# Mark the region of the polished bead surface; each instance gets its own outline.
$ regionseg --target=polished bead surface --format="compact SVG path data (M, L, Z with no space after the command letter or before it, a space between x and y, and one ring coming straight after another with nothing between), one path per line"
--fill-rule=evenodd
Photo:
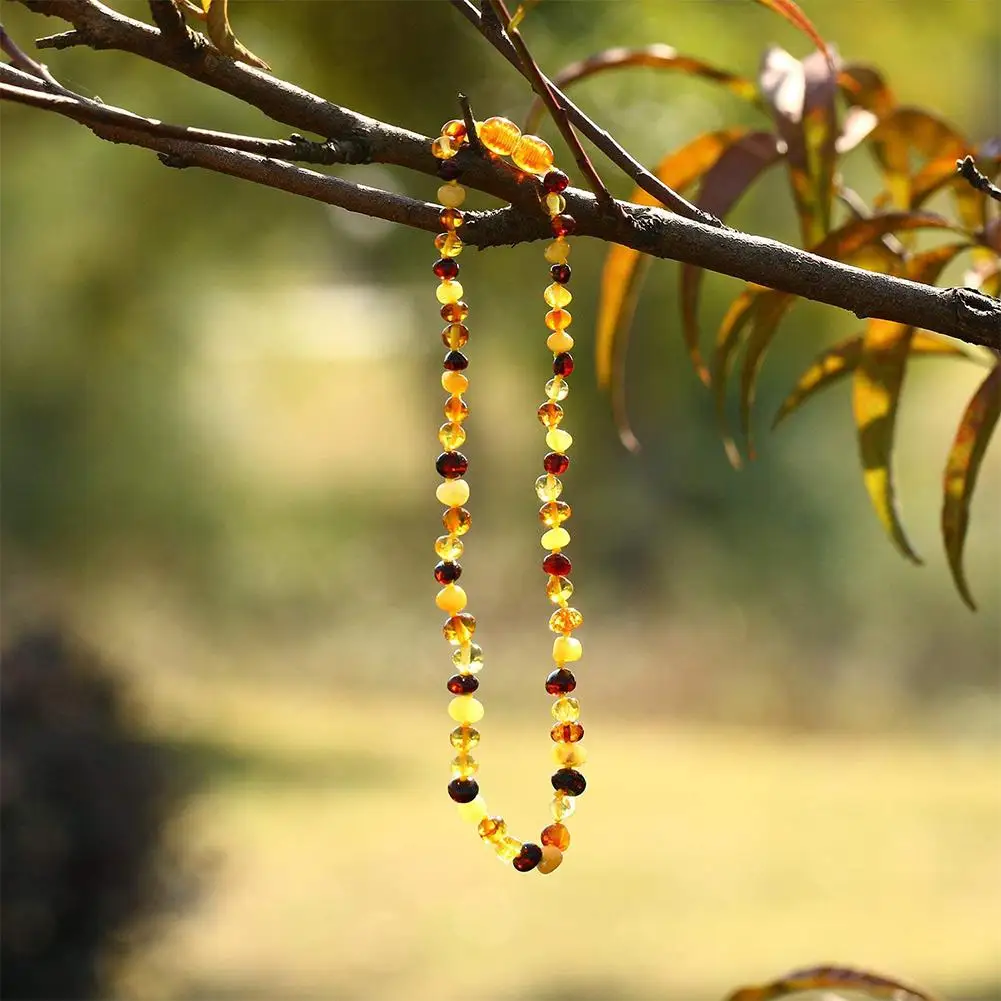
M464 246L461 240L455 232L440 233L435 237L434 244L439 253L442 257L451 258L457 257L461 252Z
M570 281L572 273L571 267L565 263L562 263L551 266L550 273L554 281L565 285Z
M479 686L479 681L475 676L467 674L457 674L450 677L446 684L447 690L454 695L466 695L471 694L477 690Z
M487 814L487 808L486 803L482 795L478 795L473 800L465 804L457 804L457 812L460 818L465 821L474 824L478 824Z
M452 655L452 663L461 674L478 674L484 665L482 648L476 643L464 643Z
M573 356L566 352L555 355L553 363L553 374L564 378L569 376L573 372L574 366Z
M451 507L443 514L443 526L450 534L457 535L462 535L469 531L471 524L471 515L468 510L461 506L459 507Z
M450 138L457 145L463 142L467 137L467 129L464 121L459 119L454 119L445 123L442 127L441 134Z
M479 770L479 763L470 755L466 753L461 753L453 758L450 765L452 772L453 778L467 779L471 778L477 774Z
M548 527L557 527L572 516L572 507L568 503L560 501L554 501L543 504L539 511L539 517L541 522Z
M467 327L460 322L452 322L442 330L441 337L443 344L451 350L457 350L461 348L468 342L469 336L469 331Z
M584 728L579 722L575 722L558 723L551 728L550 735L554 742L558 742L571 743L580 741L583 737L584 733Z
M572 323L572 316L570 312L564 309L553 309L546 313L545 320L546 326L555 332L563 330Z
M540 542L541 546L548 550L556 550L561 549L568 545L571 540L570 533L565 529L560 527L547 530L542 536Z
M502 117L495 116L484 121L478 130L479 139L486 148L492 152L504 156L510 155L518 145L522 137L521 129L514 122Z
M568 818L573 815L576 809L576 802L573 797L569 796L563 792L556 792L551 802L551 815L556 822L560 822Z
M524 843L518 855L512 862L513 867L518 871L523 872L528 872L535 868L541 860L543 854L542 849L539 845L532 843Z
M551 631L564 634L568 633L582 625L584 620L582 613L575 608L567 607L558 609L552 613L549 622L549 627Z
M546 195L544 202L546 209L550 216L557 216L564 211L566 204L565 199L558 193L551 193Z
M440 454L435 461L435 467L439 475L451 479L462 477L468 469L468 460L463 453L456 451L447 451Z
M460 447L466 441L466 434L464 428L459 424L451 422L446 422L440 426L438 434L438 440L443 449L448 450L453 450Z
M549 335L546 342L547 348L555 354L569 352L574 346L574 340L572 336L565 330L556 331Z
M477 830L480 837L489 841L498 840L504 837L506 833L506 822L502 817L486 817L479 822Z
M484 716L484 706L471 695L460 695L453 698L449 703L448 712L450 716L455 722L463 724L470 724L478 722Z
M571 768L563 768L558 770L552 775L551 780L554 789L575 797L580 795L586 790L586 781L584 776L579 772Z
M437 169L437 173L440 178L445 181L449 181L454 180L460 177L462 173L462 168L453 160L440 160Z
M573 234L576 229L576 219L570 214L562 213L554 216L551 220L551 228L554 235L558 237L563 237Z
M446 136L441 136L432 142L431 147L431 151L434 157L443 160L449 159L455 155L456 151L453 147L451 139Z
M453 729L450 733L450 743L454 749L468 751L476 747L480 743L481 736L479 731L467 725L463 725Z
M456 803L468 803L475 799L479 792L478 784L475 780L456 778L451 781L448 785L448 794Z
M435 565L433 573L435 580L442 585L446 584L453 583L461 577L462 571L461 565L455 562L449 561L442 561Z
M436 290L436 297L441 304L445 304L459 301L462 297L463 291L462 285L457 281L453 280L442 280Z
M462 205L465 200L466 194L466 189L453 181L439 187L437 191L437 199L438 203L446 207L457 208Z
M542 179L542 185L544 190L548 193L560 193L566 190L569 185L569 177L561 170L554 168L548 171Z
M558 238L546 246L544 253L545 259L551 264L566 264L570 255L570 245L562 238Z
M563 825L559 823L555 823L546 827L541 833L540 840L543 846L550 845L564 851L568 850L570 843L570 834L567 828Z
M545 386L545 391L548 398L556 402L564 400L569 393L569 384L561 377L557 376L552 379L548 380Z
M443 409L443 414L448 421L455 423L461 423L468 417L469 411L468 406L461 397L451 397L446 402Z
M542 568L548 574L555 576L567 576L571 571L572 567L570 559L564 553L551 553L542 561Z
M572 595L574 590L572 582L568 577L562 576L551 576L547 582L546 589L547 595L553 603L561 604L569 600Z
M446 480L436 488L436 497L439 502L450 508L460 508L469 500L470 490L468 482L463 479Z
M464 546L461 540L450 535L445 535L437 538L434 545L434 552L443 560L457 560L463 555Z
M561 664L568 662L574 662L581 659L582 655L582 645L580 641L575 638L570 636L560 635L554 640L553 649L553 658L556 663Z
M439 215L439 220L442 226L448 230L454 230L460 227L464 221L463 213L459 209L453 208L444 208Z
M523 135L511 153L512 162L521 169L531 174L546 174L553 165L554 157L553 151L549 144L537 136L529 135Z
M476 621L473 615L466 612L462 612L447 619L442 629L444 638L452 645L459 646L469 642L476 629Z
M562 481L555 475L547 473L548 474L538 477L535 483L535 490L540 500L545 501L549 501L558 499L562 492L563 486Z
M441 379L442 388L447 392L455 396L460 396L468 389L469 381L465 375L458 371L450 370L446 369L443 373Z
M551 429L557 427L563 418L564 412L561 406L557 402L549 401L540 406L537 410L537 416L540 422L546 427Z
M578 700L572 697L562 696L555 701L551 708L552 717L559 723L572 723L578 720L580 713L580 705Z
M550 452L543 458L543 466L547 473L555 477L564 474L569 467L570 461L568 456L561 452Z
M447 353L443 361L443 367L448 371L464 371L468 366L468 358L461 352L457 350L452 350Z
M572 294L564 285L554 282L544 290L544 301L552 308L562 308L569 304L572 300Z
M520 852L522 847L522 842L516 838L509 836L504 836L498 839L492 839L491 843L494 847L498 857L503 862L513 862Z
M535 870L542 874L548 874L553 872L562 864L563 858L563 852L557 847L553 845L542 845L542 857Z
M438 277L444 279L453 279L457 277L459 273L459 265L454 257L443 257L436 261L432 267L433 273ZM459 300L449 300L450 303Z
M572 444L573 440L572 435L568 432L559 428L555 428L548 431L545 439L547 446L555 452L560 453L564 453Z
M436 595L435 602L439 609L451 615L460 612L466 607L467 601L466 593L462 587L454 583L445 585Z
M579 743L558 742L553 745L552 755L555 763L560 767L579 767L586 763L587 757L586 749Z
M551 695L562 695L567 694L575 690L576 686L576 679L572 672L565 668L558 668L549 674L546 679L545 686L546 691Z

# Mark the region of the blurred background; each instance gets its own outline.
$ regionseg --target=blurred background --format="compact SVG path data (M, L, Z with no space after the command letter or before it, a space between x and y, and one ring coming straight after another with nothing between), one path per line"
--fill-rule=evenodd
M567 423L579 441L566 493L574 508L574 584L586 619L580 689L591 757L566 869L550 881L506 872L456 818L447 797L446 654L432 597L440 347L431 237L205 172L165 170L149 152L106 144L64 118L2 107L2 592L4 643L44 626L78 638L120 690L114 725L157 753L184 789L148 841L170 870L156 885L156 927L132 943L126 917L101 965L103 996L142 999L335 998L711 999L798 965L837 960L897 974L957 999L1001 999L1001 798L998 705L1001 463L995 447L982 472L967 546L969 578L982 610L971 616L952 589L938 532L941 475L951 436L982 369L953 359L913 365L902 404L895 466L906 525L927 566L908 566L885 540L862 489L846 384L824 394L771 437L769 417L817 349L859 327L851 315L808 303L795 307L765 365L757 412L762 457L738 474L726 462L711 407L680 346L676 264L655 262L637 317L627 381L641 455L624 452L593 378L593 324L604 246L581 238L574 245L575 373ZM537 566L538 402L549 365L538 332L546 272L539 245L463 255L471 331L470 457L474 520L464 571L487 659L481 774L491 805L526 839L546 815L549 765L546 602ZM247 2L230 4L237 34L282 76L360 112L430 135L455 113L460 88L480 115L524 116L529 100L519 79L444 2ZM976 142L1001 132L1001 5L995 0L819 1L803 7L846 59L880 65L901 101L933 108ZM661 42L752 77L764 47L774 41L803 56L809 44L763 8L744 2L548 2L533 11L525 32L548 71L607 46ZM705 83L642 69L581 83L575 98L647 164L706 129L761 121L739 100ZM121 53L71 50L42 57L67 86L145 115L233 132L287 134L235 100ZM759 183L730 221L754 233L797 240L785 174L776 169ZM431 199L434 179L373 165L337 174ZM7 4L6 27L23 45L62 26ZM701 314L709 332L740 285L710 276ZM94 796L118 803L133 787L100 766ZM849 180L871 197L876 179L863 149L848 164ZM616 195L631 184L598 162ZM148 20L144 3L119 7Z

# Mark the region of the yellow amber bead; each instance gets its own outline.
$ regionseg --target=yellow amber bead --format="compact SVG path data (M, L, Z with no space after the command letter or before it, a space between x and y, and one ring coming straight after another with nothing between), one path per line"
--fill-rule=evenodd
M462 298L463 290L462 286L458 281L448 279L441 281L436 291L436 298L443 304L453 303L458 301Z
M451 535L445 535L437 538L434 545L434 550L441 560L453 562L461 558L464 550L464 545L461 540Z
M461 695L453 698L449 703L448 712L451 718L457 722L467 724L478 722L484 716L484 706L471 695Z
M451 615L460 612L466 607L467 597L463 588L453 583L445 586L436 595L435 602L438 608Z
M451 508L460 508L469 500L470 490L468 483L462 479L443 481L436 489L436 497L439 502Z
M568 332L562 330L550 334L546 342L547 348L555 354L566 352L571 350L574 345L574 339Z
M476 620L472 614L463 612L452 616L446 621L442 628L444 638L452 645L461 646L470 642L476 628ZM460 719L458 722L467 722Z
M464 428L459 424L451 422L446 422L439 427L438 440L444 450L454 450L459 448L466 440L466 434Z
M453 147L451 139L446 136L441 136L432 142L431 149L433 156L443 160L452 158L458 152Z
M441 257L450 258L457 257L463 249L464 245L458 236L453 230L449 232L439 234L435 237L434 244Z
M558 604L563 604L572 596L574 589L570 578L550 575L546 587L546 592L551 601Z
M441 134L452 139L455 145L461 144L467 137L467 130L464 120L454 119L445 123L441 129Z
M539 511L539 517L543 524L549 527L558 527L572 516L572 509L570 505L561 501L554 501L544 504Z
M481 838L487 841L500 841L506 834L506 823L503 818L494 816L482 819L478 824L478 833Z
M573 637L567 636L559 636L554 640L553 651L553 659L558 664L580 660L582 655L582 646L579 640Z
M547 445L552 451L564 453L569 449L573 441L572 435L567 431L557 428L553 428L547 432L545 440Z
M552 756L555 763L561 767L575 767L584 765L587 759L587 752L580 743L560 743L553 744Z
M552 474L547 474L538 477L535 483L535 489L539 499L546 502L558 499L562 492L563 486L562 482L559 478Z
M563 853L556 845L547 844L542 846L542 857L536 867L537 871L542 874L548 874L554 871L562 864L563 858Z
M570 535L568 531L561 527L550 529L544 533L541 539L541 543L542 547L548 550L554 550L561 549L570 543Z
M575 698L568 696L562 696L555 700L551 708L551 714L556 722L566 723L578 721L580 714L580 708L579 701Z
M565 239L561 237L547 245L544 254L546 260L552 264L561 264L566 263L570 255L570 245Z
M455 423L461 423L468 417L469 409L467 404L459 397L452 397L448 399L444 405L443 414L448 421Z
M523 844L520 840L509 836L493 841L494 846L498 856L502 862L510 863L520 854Z
M475 776L479 770L479 763L474 760L468 753L461 753L451 760L451 768L453 778L469 778ZM578 745L554 745L554 747L564 746L574 748Z
M557 193L551 193L546 195L545 200L545 206L547 211L551 216L563 213L566 207L565 197Z
M450 743L457 750L468 752L477 746L481 740L481 735L479 731L471 727L463 725L452 730L450 734Z
M469 511L463 507L459 506L453 506L443 514L443 524L446 530L451 534L460 536L468 532L471 525L471 515Z
M457 811L461 819L467 822L478 825L487 815L487 808L485 800L482 796L478 795L475 799L468 803L462 804L457 804Z
M520 128L513 122L503 117L491 117L484 121L478 130L479 139L487 149L502 156L510 155L517 145L522 136Z
M452 395L459 396L468 389L469 380L462 372L446 370L442 372L441 381L441 385L444 390Z
M537 411L537 417L544 426L550 429L557 427L562 420L564 415L563 409L556 403L552 401L548 401L540 406Z
M572 316L569 311L562 309L555 309L548 311L545 317L545 323L552 331L560 331L570 326L572 322Z
M442 226L447 230L453 231L463 225L464 219L463 213L459 209L448 207L442 209L439 215L439 220Z
M561 401L565 399L569 392L569 384L561 377L557 376L547 382L545 386L545 391L548 398L554 401Z
M452 655L452 662L460 674L477 674L484 667L482 647L474 643L463 643Z
M584 620L581 612L574 608L568 607L556 610L551 616L549 622L549 627L551 631L564 634L568 633L582 625Z
M555 794L551 803L551 814L554 820L559 823L573 815L576 808L576 798L563 793Z
M438 203L446 207L457 208L463 204L466 196L466 189L454 181L441 185L437 191L437 199Z
M529 173L536 174L544 174L552 168L554 161L553 149L542 139L533 135L522 135L520 140L511 152L511 159L516 166Z
M547 304L554 309L559 309L569 304L572 300L572 295L565 285L554 282L547 287L544 292L544 299Z
M442 343L451 350L459 350L468 342L469 336L469 330L462 322L454 322L446 326L441 333ZM458 303L448 305L458 306Z

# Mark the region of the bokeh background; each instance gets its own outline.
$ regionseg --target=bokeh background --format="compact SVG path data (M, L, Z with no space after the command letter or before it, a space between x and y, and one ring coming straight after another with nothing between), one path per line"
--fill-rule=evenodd
M908 566L884 539L861 486L846 385L826 393L772 437L770 415L817 348L858 327L851 315L806 303L795 308L766 364L757 412L763 456L738 474L726 462L707 395L684 357L678 329L675 264L656 262L638 313L627 381L641 455L625 453L594 381L592 331L604 247L581 238L574 247L575 374L567 424L579 439L568 484L586 659L579 673L591 761L566 866L553 880L506 872L455 817L447 798L446 661L431 580L440 343L430 237L197 170L167 171L146 151L108 145L69 121L6 105L2 110L3 638L56 622L115 666L136 727L194 781L166 837L188 892L172 894L155 929L111 971L108 992L125 998L604 999L709 999L798 965L833 959L896 973L956 998L1001 998L1001 795L998 711L1001 463L989 454L974 505L967 566L982 611L971 616L952 589L938 536L941 470L960 412L983 370L957 361L913 365L902 406L896 464L905 519L927 566ZM474 521L464 568L488 661L482 775L491 802L525 838L545 816L548 781L547 635L532 485L542 446L534 413L548 366L538 332L545 272L538 245L463 256L463 280L472 309L470 454ZM279 2L230 4L238 35L285 77L358 111L431 135L452 115L461 88L479 113L522 117L529 101L520 80L444 2ZM803 6L847 59L879 64L903 101L933 107L976 141L1001 132L1001 5L995 0L817 0ZM805 55L809 45L766 10L746 2L547 2L535 9L525 30L549 71L606 46L664 42L750 76L769 42ZM648 164L703 130L756 119L742 102L704 83L644 69L582 83L575 97ZM119 53L72 50L44 57L67 85L146 115L239 133L286 134L231 98ZM738 227L793 242L797 236L784 174L773 170L732 216ZM435 181L375 165L336 172L428 199ZM7 29L24 44L61 26L6 4ZM739 284L708 280L702 318L710 330ZM849 161L849 178L871 197L876 180L864 150ZM602 166L617 195L631 185ZM147 19L145 4L121 3L127 14Z

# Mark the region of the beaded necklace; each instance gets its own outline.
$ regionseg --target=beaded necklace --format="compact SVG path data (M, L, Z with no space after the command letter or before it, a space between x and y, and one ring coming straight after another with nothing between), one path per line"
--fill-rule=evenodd
M582 644L571 633L584 622L582 614L568 603L573 591L570 560L563 551L571 539L563 524L572 514L570 505L560 499L573 436L559 426L564 416L561 403L569 393L567 378L573 370L571 316L565 307L571 302L568 235L576 228L561 193L568 187L568 176L553 167L553 151L541 138L522 134L517 124L496 116L476 125L479 142L493 154L510 157L515 166L538 182L540 201L550 218L555 239L544 249L552 280L544 292L548 348L553 354L551 379L545 385L546 400L537 409L548 449L535 489L542 504L538 514L544 529L540 544L548 553L542 561L547 595L557 607L549 619L549 629L557 634L553 644L554 668L545 680L546 693L555 697L551 707L553 754L557 769L550 779L554 792L550 806L553 822L543 829L538 843L512 837L503 818L490 815L475 777L480 767L471 754L482 737L474 725L485 715L482 703L476 698L483 661L482 648L473 641L477 620L466 610L467 596L459 584L463 539L471 524L466 456L458 450L466 440L464 424L470 410L462 397L469 385L466 356L462 351L470 336L457 259L463 248L458 232L463 223L464 188L458 183L460 170L451 160L468 138L465 124L457 119L446 123L431 146L444 182L437 193L443 230L433 241L440 255L432 270L440 280L436 293L446 325L441 336L446 349L440 385L448 394L438 438L443 449L434 466L443 479L435 495L446 508L442 519L447 534L438 537L433 548L440 559L433 573L441 587L434 601L447 616L442 635L453 648L452 661L456 672L448 679L449 715L458 724L449 736L454 751L448 793L463 819L475 825L480 838L517 871L553 872L561 863L571 840L566 824L587 784L578 767L585 762L579 704L571 695L578 683L568 665L582 658Z

